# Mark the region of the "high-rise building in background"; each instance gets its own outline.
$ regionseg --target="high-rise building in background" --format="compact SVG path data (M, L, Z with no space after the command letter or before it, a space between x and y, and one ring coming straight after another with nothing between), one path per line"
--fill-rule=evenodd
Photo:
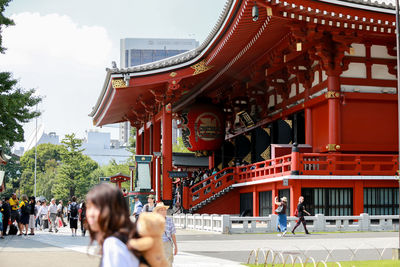
M120 68L127 68L160 60L177 55L196 48L200 43L194 39L173 39L151 38L126 38L120 40ZM121 144L128 144L130 132L130 122L122 122L119 127L119 140ZM175 122L173 122L172 142L175 143L177 138L180 134Z

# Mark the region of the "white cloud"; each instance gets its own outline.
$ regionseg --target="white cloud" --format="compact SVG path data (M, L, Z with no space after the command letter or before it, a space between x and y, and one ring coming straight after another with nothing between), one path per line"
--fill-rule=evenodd
M18 80L21 87L28 88L37 88L39 94L45 97L39 108L43 111L41 120L45 126L45 132L55 131L62 136L66 133L76 132L79 136L83 136L84 131L92 127L91 119L88 114L100 93L105 77L105 67L111 65L113 49L119 49L114 47L105 28L97 26L86 26L75 23L70 17L57 14L53 14L42 16L38 13L22 13L11 16L16 25L4 29L2 33L3 39L3 46L7 48L6 54L0 56L0 71L11 71ZM32 123L25 127L25 138L32 132Z

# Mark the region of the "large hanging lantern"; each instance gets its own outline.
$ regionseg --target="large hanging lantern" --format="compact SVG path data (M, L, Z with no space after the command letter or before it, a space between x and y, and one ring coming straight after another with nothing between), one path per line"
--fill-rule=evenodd
M182 112L182 135L183 141L187 149L193 152L204 151L210 151L219 149L221 147L224 137L224 119L222 110L213 105L207 104L195 104Z

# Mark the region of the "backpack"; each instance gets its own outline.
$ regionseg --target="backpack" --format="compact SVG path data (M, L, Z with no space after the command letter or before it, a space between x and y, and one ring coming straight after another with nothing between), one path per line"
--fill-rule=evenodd
M21 208L21 214L24 215L28 215L29 214L29 210L25 201L24 204Z
M77 204L75 203L71 203L70 206L70 214L72 218L76 218L78 215L78 211Z
M14 225L16 224L11 224L10 227L8 234L11 235L16 235L18 231L18 228Z

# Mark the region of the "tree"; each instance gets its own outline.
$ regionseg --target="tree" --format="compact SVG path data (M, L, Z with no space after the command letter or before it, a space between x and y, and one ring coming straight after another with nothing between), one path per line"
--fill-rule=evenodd
M56 182L54 188L54 197L62 199L71 198L72 196L83 197L85 196L91 184L89 177L90 173L98 168L98 164L89 157L82 154L83 148L81 150L82 140L75 137L75 134L67 134L62 141L66 148L66 149L61 156L62 163L58 171Z
M173 152L177 152L190 153L194 153L190 151L185 147L185 146L183 142L183 141L182 137L177 137L177 144L173 144L173 149L172 147Z
M130 130L129 142L129 146L128 151L130 151L134 156L136 153L136 136L137 128L135 127L131 127Z
M37 147L37 177L36 181L37 185L37 196L43 195L47 197L51 195L51 190L49 190L48 185L55 183L51 180L47 180L43 177L51 178L54 179L56 170L61 163L61 156L63 152L67 149L62 145L56 145L48 143L44 144L39 144ZM35 149L33 148L26 152L20 159L20 161L22 172L16 187L20 189L20 192L29 195L34 195L34 189L35 155ZM42 188L47 188L46 190Z
M34 95L35 90L33 89L26 91L18 87L17 86L17 80L12 79L12 74L8 72L0 72L0 145L4 146L7 145L13 146L14 142L24 141L24 132L22 124L40 115L40 112L31 110L31 108L38 104L41 100L41 98ZM10 18L5 17L3 13L10 0L0 0L0 33L2 28L15 24ZM6 49L2 45L2 36L0 35L0 53L4 53Z
M10 19L4 16L3 12L5 11L5 6L6 8L11 0L0 0L0 31L3 25L7 27L7 26L14 25L14 22ZM4 51L7 50L3 47L2 46L2 38L0 34L0 53L4 53Z

